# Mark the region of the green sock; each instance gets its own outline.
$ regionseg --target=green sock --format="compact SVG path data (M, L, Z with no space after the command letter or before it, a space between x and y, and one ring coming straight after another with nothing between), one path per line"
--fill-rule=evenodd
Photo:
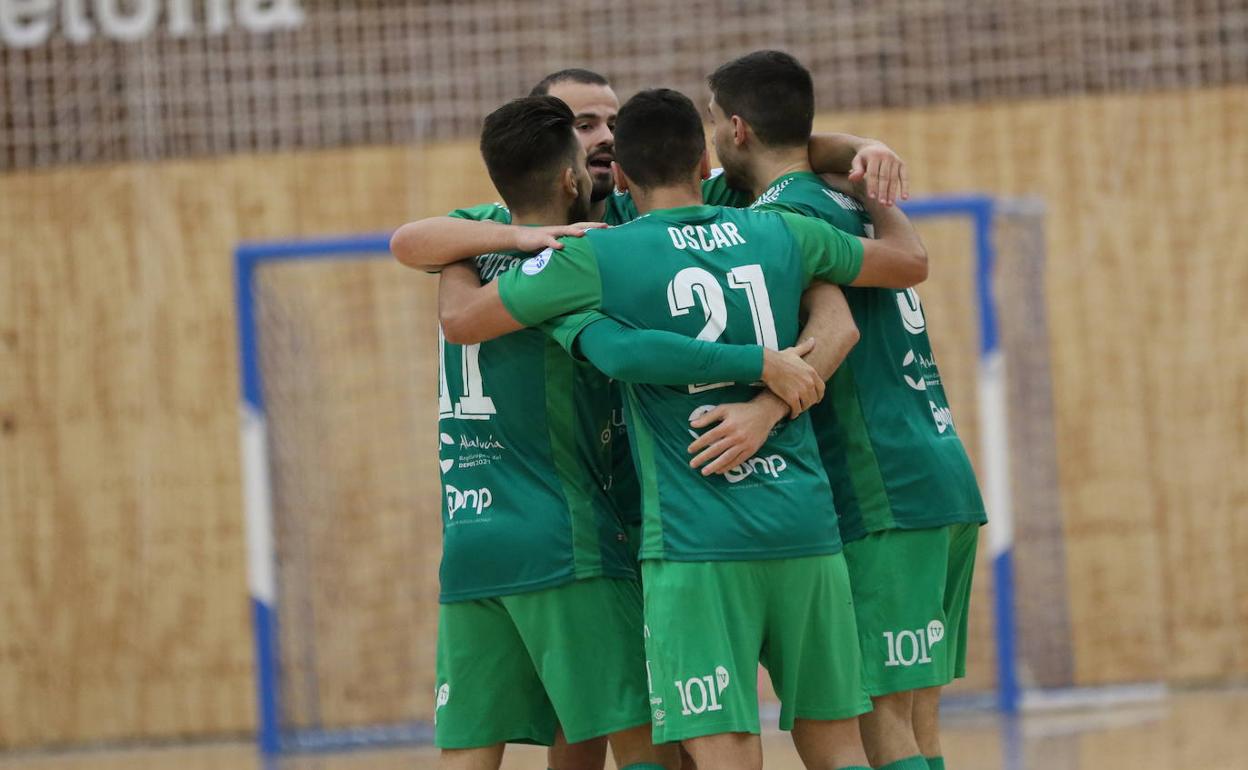
M883 766L879 767L878 770L928 770L929 766L927 760L921 755L916 755L911 757L905 758Z
M620 769L623 770L666 770L662 765L646 763L638 763L636 764L631 764Z
M939 757L930 757L926 758L928 770L945 770L945 765L943 757L937 756Z

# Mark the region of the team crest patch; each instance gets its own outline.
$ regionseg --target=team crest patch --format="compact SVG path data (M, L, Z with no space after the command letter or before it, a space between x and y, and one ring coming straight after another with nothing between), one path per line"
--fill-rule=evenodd
M522 264L521 269L524 274L532 276L539 274L549 263L553 253L552 248L547 248L535 257L527 260Z

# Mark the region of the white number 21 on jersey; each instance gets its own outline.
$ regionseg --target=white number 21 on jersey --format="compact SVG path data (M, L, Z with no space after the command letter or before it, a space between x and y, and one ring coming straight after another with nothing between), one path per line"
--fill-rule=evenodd
M696 337L700 340L714 342L721 337L727 327L727 307L722 287L714 275L701 267L689 267L678 272L667 287L669 309L673 317L687 315L696 304L700 304L707 323ZM752 315L757 344L773 350L779 349L774 317L761 264L738 266L727 273L729 288L745 291ZM729 386L731 382L689 385L689 392L694 393Z

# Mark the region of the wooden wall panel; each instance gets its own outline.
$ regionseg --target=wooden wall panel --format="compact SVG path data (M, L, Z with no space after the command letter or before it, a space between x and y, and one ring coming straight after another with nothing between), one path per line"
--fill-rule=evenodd
M1047 288L1077 681L1090 684L1162 677L1181 680L1217 678L1248 671L1245 649L1243 545L1245 478L1229 469L1248 467L1244 426L1248 328L1230 298L1248 287L1248 225L1235 212L1248 189L1248 143L1239 127L1248 124L1248 92L1241 89L847 116L826 116L821 124L888 138L911 159L918 193L970 190L1042 196L1049 207Z
M0 747L241 732L254 725L251 650L239 492L237 405L232 249L241 240L382 231L409 217L495 197L470 145L430 146L417 150L375 149L15 175L0 178L0 232L4 245L1 342L6 365L0 379L0 427L3 541L0 642ZM426 341L415 350L425 369L437 365ZM437 185L417 179L430 155ZM437 490L421 486L436 517ZM413 213L413 203L427 199L432 207ZM417 651L423 671L433 660Z
M239 485L231 248L240 240L386 230L408 217L494 199L472 142L0 176L0 645L0 746L227 733L249 729L254 720ZM1248 288L1248 219L1241 215L1248 179L1248 89L1234 89L821 117L820 125L884 137L908 157L917 194L973 190L1041 196L1049 206L1047 295L1076 681L1086 684L1146 679L1205 680L1248 675L1248 437L1248 324L1236 301ZM961 431L974 434L973 352L959 288L943 289L940 263L924 295ZM414 371L433 368L431 348L416 348Z

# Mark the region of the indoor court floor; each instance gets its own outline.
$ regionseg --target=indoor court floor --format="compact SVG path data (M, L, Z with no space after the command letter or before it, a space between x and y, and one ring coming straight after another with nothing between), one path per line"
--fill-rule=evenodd
M946 721L945 749L949 770L1248 770L1248 689L1174 693L1163 699L1108 708L1031 713L1012 724L990 713L968 712L951 714ZM431 747L309 755L285 758L266 769L250 743L222 743L147 749L77 751L57 754L0 754L0 770L423 770L437 768L437 754ZM789 770L801 767L787 734L771 731L764 735L765 766L774 770ZM539 770L545 767L543 750L531 747L510 747L502 768L506 770Z

